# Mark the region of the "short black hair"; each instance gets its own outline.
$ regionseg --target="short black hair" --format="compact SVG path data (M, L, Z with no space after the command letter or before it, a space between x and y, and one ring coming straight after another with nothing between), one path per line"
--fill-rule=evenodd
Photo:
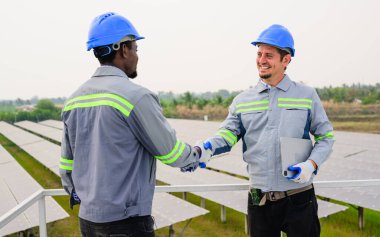
M113 61L115 57L117 50L116 51L112 49L112 43L111 45L101 46L94 48L94 54L95 56L98 60L100 64L111 64ZM121 43L120 44L120 49L125 45L130 49L132 49L132 41L126 41Z

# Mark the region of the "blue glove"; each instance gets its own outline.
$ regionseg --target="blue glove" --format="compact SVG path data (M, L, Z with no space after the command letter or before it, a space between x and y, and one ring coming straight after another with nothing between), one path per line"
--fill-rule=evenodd
M298 183L305 183L309 181L312 175L315 170L313 163L309 160L307 160L307 161L290 166L288 168L289 171L295 171L295 175L291 177L288 177L288 180L291 180Z
M206 168L206 164L210 161L213 153L212 149L212 145L211 142L207 141L204 142L197 145L200 149L201 151L199 163L200 168Z
M81 203L81 201L79 197L77 195L74 189L73 189L70 195L70 208L73 209L73 206Z

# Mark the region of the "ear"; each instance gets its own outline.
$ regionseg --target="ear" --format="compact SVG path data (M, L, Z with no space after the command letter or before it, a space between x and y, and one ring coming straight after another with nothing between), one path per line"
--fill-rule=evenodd
M290 54L286 54L283 59L282 62L283 66L285 67L290 63L291 59L291 55Z
M120 50L121 54L121 55L123 58L127 58L129 54L129 50L131 50L124 44L123 44Z

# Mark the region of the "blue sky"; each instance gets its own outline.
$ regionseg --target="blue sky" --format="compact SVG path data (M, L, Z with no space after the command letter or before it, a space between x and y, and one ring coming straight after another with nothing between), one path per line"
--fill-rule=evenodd
M76 88L90 77L99 64L91 52L87 52L85 46L89 24L96 15L109 11L115 11L129 18L138 30L146 39L139 41L139 75L134 81L154 91L171 91L178 93L189 91L196 92L215 91L220 89L235 90L243 90L256 83L258 78L255 63L256 48L250 44L265 28L274 23L284 25L294 34L296 53L288 69L288 73L293 80L303 82L313 87L336 86L355 83L374 84L380 82L378 60L380 53L380 31L377 26L380 21L380 2L375 0L352 1L334 0L307 1L295 0L282 1L278 0L261 1L251 0L160 0L104 1L97 0L72 1L21 1L16 0L3 2L0 12L1 19L0 56L0 99L30 98L35 95L40 98L49 97L69 96Z

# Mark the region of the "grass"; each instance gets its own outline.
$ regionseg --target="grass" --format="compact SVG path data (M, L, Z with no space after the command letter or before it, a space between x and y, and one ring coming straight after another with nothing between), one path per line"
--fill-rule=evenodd
M380 120L376 122L356 121L343 121L345 122L339 121L332 121L333 126L334 130L341 131L360 132L367 133L380 134Z
M174 228L176 236L180 236L181 231L184 230L182 236L193 237L200 237L204 236L211 237L217 236L234 237L247 236L244 232L244 226L245 216L237 211L227 208L227 222L223 224L220 220L220 205L211 201L206 200L206 209L210 211L208 214L190 220L175 224ZM350 205L348 210L321 219L322 231L321 236L324 237L380 237L380 212L365 209L365 226L364 230L358 230L358 217L357 210ZM42 187L48 189L57 188L61 188L61 179L34 159L24 151L0 134L0 143L20 164ZM53 197L66 211L70 217L47 225L48 236L53 237L61 237L65 236L74 237L80 236L78 221L78 206L71 210L69 206L68 196ZM367 128L362 122L352 122L350 131L361 132ZM188 194L188 201L196 205L200 205L200 199L197 195ZM156 236L161 237L168 236L169 228L167 227L156 231ZM340 126L347 126L346 122L333 122L335 129L340 130ZM380 132L380 124L369 124L367 129L373 129ZM177 197L182 197L182 193L174 193ZM34 228L34 232L38 237L38 228ZM15 237L18 235L14 234L10 237ZM181 212L187 210L177 210ZM338 201L339 204L344 204Z

